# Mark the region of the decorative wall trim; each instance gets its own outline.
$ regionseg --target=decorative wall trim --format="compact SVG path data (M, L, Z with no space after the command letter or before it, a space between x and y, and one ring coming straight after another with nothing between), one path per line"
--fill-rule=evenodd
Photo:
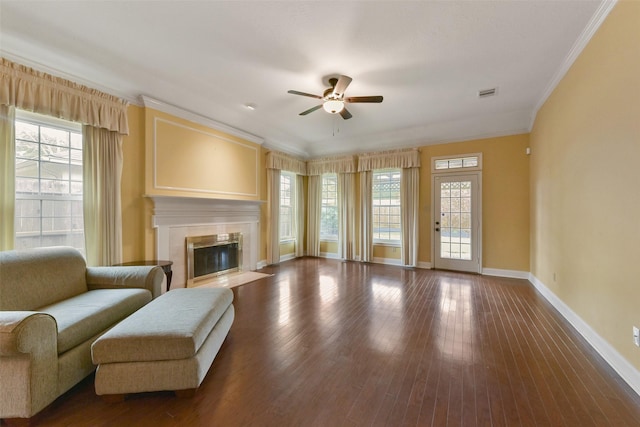
M264 139L260 137L233 127L216 121L210 118L201 115L144 95L141 95L140 97L144 106L150 108L202 125L261 145L264 143Z
M181 191L227 196L240 196L257 197L259 189L259 156L258 151L255 146L249 145L207 132L166 119L158 117L154 117L153 124L153 134L152 138L153 144L153 188L158 189L176 191ZM158 185L158 161L157 128L159 122L168 124L202 134L215 139L222 141L226 143L238 145L254 152L256 172L256 177L252 193L230 192L210 189L182 187L162 185Z
M616 350L567 305L539 280L533 274L529 273L528 279L533 285L560 313L586 340L623 379L639 396L640 394L640 372L632 365Z
M430 262L423 262L419 261L417 267L417 268L426 269L432 269L432 266Z
M577 58L589 42L595 33L604 21L617 2L617 0L606 0L601 3L583 31L578 38L565 58L561 65L552 78L533 110L531 116L531 121L529 125L528 132L532 130L539 110L544 104L571 67Z
M523 279L528 280L530 276L529 272L514 270L509 270L489 268L483 268L481 274L485 275L503 277L510 278Z

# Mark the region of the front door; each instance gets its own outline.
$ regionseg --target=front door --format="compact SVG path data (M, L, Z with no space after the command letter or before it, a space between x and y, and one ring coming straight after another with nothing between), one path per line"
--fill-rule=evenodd
M478 172L473 174L449 175L434 175L434 244L435 248L434 268L481 273L481 254L479 201L480 193Z

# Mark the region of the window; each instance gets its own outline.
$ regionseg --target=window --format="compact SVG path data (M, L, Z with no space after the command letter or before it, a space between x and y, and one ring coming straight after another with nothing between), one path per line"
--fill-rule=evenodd
M337 174L322 174L322 192L320 224L320 238L324 240L338 240L338 189Z
M400 193L400 179L401 173L400 169L373 170L372 202L373 206L372 212L373 224L373 241L393 243L399 243L401 239L401 216Z
M82 140L81 125L74 123L21 111L17 111L15 125L15 249L60 245L72 246L84 253L84 234L82 196L83 189L82 152Z
M280 175L280 240L283 241L291 240L295 239L294 230L294 223L295 189L295 175L289 172L282 171Z
M443 157L437 157L433 159L433 172L445 172L452 169L478 170L482 169L482 160L481 153L473 154L453 158Z

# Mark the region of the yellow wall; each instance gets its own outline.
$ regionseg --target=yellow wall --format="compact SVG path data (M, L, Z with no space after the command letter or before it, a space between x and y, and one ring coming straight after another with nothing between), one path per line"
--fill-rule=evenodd
M526 148L529 144L529 135L518 135L475 140L455 143L421 147L420 198L420 219L419 262L431 262L432 255L431 238L432 225L431 220L431 163L433 157L446 156L453 156L470 153L482 153L483 160L482 179L482 255L484 268L489 268L529 272L529 158L526 154Z
M224 198L248 200L266 200L266 188L265 150L257 144L151 109L129 105L128 114L130 134L124 138L123 147L124 159L122 181L123 245L123 262L144 259L152 259L155 254L155 233L151 223L153 203L146 195L165 195ZM212 157L219 161L215 167L204 168L202 173L196 173L194 169L186 170L184 165L191 158L202 158L202 147L205 151L215 145ZM259 249L259 260L266 260L266 210L264 204L261 208L261 245ZM158 162L160 174L154 177L154 144L159 141L163 151ZM166 187L181 186L201 187L200 191L160 188L154 186L155 178ZM231 166L237 178L231 184L217 175L227 172ZM210 182L222 183L221 187L211 187ZM160 126L153 125L157 118L163 119Z
M526 149L529 145L529 134L517 135L427 146L421 147L419 219L419 263L426 264L432 263L431 220L431 163L433 157L446 156L474 153L482 153L483 159L482 181L483 257L483 267L488 268L529 272L529 158L526 154ZM401 248L384 245L374 245L373 258L400 259ZM338 251L337 244L321 243L321 251L336 255Z
M149 255L145 251L145 245L149 238L153 238L153 233L150 229L150 223L151 201L144 197L145 189L145 142L144 109L136 106L128 106L128 112L129 134L123 138L123 166L121 192L122 215L123 257L124 262L147 259L154 256L152 251Z
M146 131L146 191L148 195L162 195L251 200L260 200L260 178L261 145L146 107L145 117Z
M638 163L640 153L640 2L622 1L617 4L537 115L531 137L531 272L632 364L640 370L640 350L632 344L632 325L640 326L640 290L637 267L640 236L640 169Z

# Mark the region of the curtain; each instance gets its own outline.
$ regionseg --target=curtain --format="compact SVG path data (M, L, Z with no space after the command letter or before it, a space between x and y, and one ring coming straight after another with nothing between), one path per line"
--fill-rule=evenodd
M356 160L354 156L339 156L341 157L321 158L307 161L307 175L321 175L327 173L353 173L357 171L356 164Z
M356 248L355 217L355 175L352 173L339 173L338 178L339 217L339 228L338 233L339 237L339 251L338 255L340 259L351 260L355 259Z
M419 168L403 168L401 171L400 189L401 211L401 238L402 242L401 251L401 261L403 265L417 267L418 245L419 237L418 233L419 197Z
M0 58L0 105L10 105L16 108L110 130L128 135L127 102L116 97L75 83L68 80L50 75L10 61L4 58Z
M122 262L121 181L123 162L122 137L119 133L100 128L84 125L83 130L83 199L85 240L87 264L93 266L107 266Z
M15 107L6 105L0 105L0 170L3 170L0 174L0 251L13 249L14 245L15 199Z
M361 217L360 248L360 260L364 262L371 262L373 259L373 247L372 202L372 171L364 171L360 173L360 195Z
M320 226L321 206L322 184L322 177L318 175L308 176L308 199L307 232L307 255L312 256L320 256Z
M305 222L305 210L304 187L304 175L296 175L296 181L295 185L296 193L295 224L296 230L296 235L295 256L300 257L304 256L304 246L303 246Z
M305 161L296 158L286 154L274 151L269 151L266 155L266 168L269 169L285 170L300 175L306 175L307 166Z
M279 263L280 257L279 215L280 203L280 169L267 169L267 187L268 209L268 234L267 257L267 264L271 265Z
M370 153L366 153L358 155L358 171L361 172L377 169L398 168L398 169L420 167L420 151L416 148L405 149Z

